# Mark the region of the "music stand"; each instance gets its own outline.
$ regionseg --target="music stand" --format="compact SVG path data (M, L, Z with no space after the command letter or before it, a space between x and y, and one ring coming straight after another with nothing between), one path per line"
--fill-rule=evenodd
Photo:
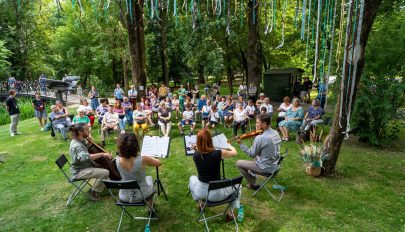
M170 138L168 137L153 136L145 135L143 139L141 154L141 156L148 156L156 158L168 158L169 154L170 146ZM159 173L159 169L157 165L156 168L156 178L153 184L157 186L157 193L159 197L162 192L164 195L166 200L168 200L168 198L165 191L161 179L160 181Z

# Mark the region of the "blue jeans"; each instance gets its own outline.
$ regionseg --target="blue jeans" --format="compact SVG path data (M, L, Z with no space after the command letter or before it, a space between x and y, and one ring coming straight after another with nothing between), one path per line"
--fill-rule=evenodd
M125 116L123 119L119 119L119 124L120 130L125 130L125 125L127 120Z
M130 110L126 110L125 113L126 121L131 124L133 123L133 118L132 111Z

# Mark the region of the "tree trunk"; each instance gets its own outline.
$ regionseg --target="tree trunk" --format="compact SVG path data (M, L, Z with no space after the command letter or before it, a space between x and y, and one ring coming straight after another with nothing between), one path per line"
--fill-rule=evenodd
M128 75L127 62L127 58L125 54L122 57L123 74L124 87L126 94L129 89Z
M330 131L325 141L325 152L329 155L329 159L323 163L324 168L321 175L328 176L335 174L336 165L345 134L348 123L347 124L348 114L348 108L353 109L355 103L358 83L359 83L364 64L364 59L365 49L370 31L379 7L381 4L382 0L367 0L365 3L364 14L361 33L360 43L360 47L356 48L358 53L357 69L353 77L348 78L349 73L349 69L354 70L353 62L349 62L349 60L344 60L344 70L346 78L343 79L343 87L344 91L339 93L332 126ZM349 79L352 80L354 77L355 85L352 92L350 87ZM343 102L343 106L341 116L341 121L339 124L341 102ZM350 105L348 107L349 99L351 93L353 97ZM347 53L351 50L348 45L346 53ZM350 25L348 28L352 28ZM348 44L351 44L350 40Z
M205 82L204 67L204 65L200 64L198 66L198 83L200 84L204 84Z
M249 1L248 4L248 38L247 61L247 78L249 82L255 84L260 91L260 85L262 78L262 65L263 64L262 57L262 48L260 44L259 25L259 17L258 12L259 4L254 6L252 1ZM256 16L254 21L253 18L253 10Z
M167 30L168 24L167 5L167 1L162 1L163 7L159 7L161 20L158 22L160 22L161 32L161 48L162 46L161 53L162 77L163 83L167 86L169 86L169 75L168 64L167 43Z
M132 81L138 90L138 96L144 96L146 87L146 71L145 48L145 44L143 22L143 8L144 0L130 0L132 4L132 19L129 13L127 16L127 24L129 43L130 56L132 77Z

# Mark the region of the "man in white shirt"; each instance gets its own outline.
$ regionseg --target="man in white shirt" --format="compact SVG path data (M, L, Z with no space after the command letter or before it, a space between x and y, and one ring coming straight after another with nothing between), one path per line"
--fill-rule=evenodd
M250 85L248 91L249 99L252 99L254 103L256 101L257 97L257 87L253 84L255 83L250 83Z
M137 95L137 91L134 85L132 85L131 84L130 89L128 92L128 96L129 100L132 104L133 109L137 108L136 107Z
M119 118L118 114L113 112L113 106L110 105L109 109L108 107L108 112L104 114L101 127L102 133L101 135L102 139L102 143L104 147L105 144L105 139L107 134L109 130L114 130L115 133L118 134L118 126Z
M178 127L180 131L182 137L183 135L184 137L184 133L183 129L186 125L190 125L191 129L190 134L191 136L193 133L193 131L195 127L195 122L193 122L194 114L189 105L187 105L185 110L182 115L182 120L178 123Z
M267 96L264 100L264 103L261 104L260 109L261 111L264 108L266 108L266 112L267 114L270 118L270 120L271 120L273 113L273 107L270 103L270 100Z

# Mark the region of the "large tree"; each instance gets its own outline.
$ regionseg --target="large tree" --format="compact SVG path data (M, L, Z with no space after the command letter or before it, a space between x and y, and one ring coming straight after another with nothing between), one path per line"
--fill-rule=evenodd
M335 109L335 113L332 126L328 136L325 142L326 147L325 150L328 155L329 153L329 159L323 164L325 168L322 175L332 175L334 174L342 143L347 132L348 121L348 117L350 113L350 109L353 109L356 98L357 89L363 69L365 61L364 58L367 41L375 18L378 10L381 4L382 0L365 0L364 13L363 21L361 27L360 42L360 46L354 48L357 54L352 60L346 59L343 66L344 74L343 76L347 78L342 78L342 87L339 93ZM348 54L351 48L347 46L344 48ZM346 27L350 30L353 28L350 24ZM354 88L351 88L351 81L354 81ZM357 69L355 69L355 61L357 61ZM353 40L357 40L357 36L354 36ZM347 44L351 44L351 41L347 41ZM354 32L355 35L358 34Z

